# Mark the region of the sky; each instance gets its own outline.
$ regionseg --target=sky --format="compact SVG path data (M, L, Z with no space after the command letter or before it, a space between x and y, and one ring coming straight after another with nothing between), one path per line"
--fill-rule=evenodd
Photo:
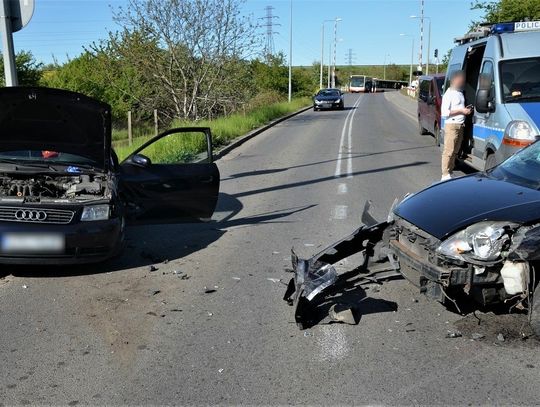
M420 37L420 19L411 19L410 15L420 15L420 0L293 0L293 65L310 65L321 58L321 27L324 20L342 19L338 24L338 43L336 58L338 65L348 63L348 53L351 48L355 65L391 63L408 64L411 60L412 38L415 40L414 61L418 61ZM49 63L55 60L61 63L80 54L84 46L94 41L107 37L107 31L118 29L113 20L113 9L126 5L126 0L35 0L36 6L34 16L26 28L14 34L15 51L30 50L40 62ZM432 19L431 51L438 47L441 57L453 46L453 39L465 33L471 21L479 18L478 11L470 11L471 0L425 0L425 16ZM243 6L244 14L252 16L254 21L262 24L266 6L273 6L276 25L274 39L275 49L289 55L290 0L246 0ZM326 23L325 61L328 57L328 46L333 40L333 22ZM426 32L424 48L424 62L426 58L428 22L426 18Z

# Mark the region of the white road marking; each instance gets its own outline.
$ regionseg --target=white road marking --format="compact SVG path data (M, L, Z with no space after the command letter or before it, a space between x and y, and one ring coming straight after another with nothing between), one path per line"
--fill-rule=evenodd
M338 195L343 195L347 194L348 190L347 184L345 183L340 183L338 186Z
M333 218L337 220L343 220L347 218L348 205L336 205L334 208L334 213Z
M353 179L352 170L352 127L354 119L355 114L358 109L354 109L352 116L351 116L349 121L348 138L348 145L349 153L347 159L347 178L351 179L352 177Z
M337 159L335 172L334 177L338 178L341 177L341 169L343 157L343 151L345 139L347 132L347 126L349 122L350 117L354 114L358 105L362 98L358 98L356 102L354 103L353 108L349 112L346 117L346 119L342 129L341 137L340 142Z

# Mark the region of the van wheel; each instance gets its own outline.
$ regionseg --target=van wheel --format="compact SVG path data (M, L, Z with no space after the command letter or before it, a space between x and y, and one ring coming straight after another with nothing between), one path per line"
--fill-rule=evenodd
M486 158L485 163L485 170L488 170L496 166L497 165L496 158L494 153L490 153Z
M418 123L418 127L419 135L424 135L426 134L426 130L422 125L419 117Z
M440 139L440 130L438 124L435 124L434 128L434 132L435 144L436 146L440 147L441 144Z

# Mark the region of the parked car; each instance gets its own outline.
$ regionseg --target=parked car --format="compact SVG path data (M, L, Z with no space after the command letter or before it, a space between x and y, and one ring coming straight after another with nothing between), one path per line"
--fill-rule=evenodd
M155 137L132 152L121 164L111 146L111 109L109 105L77 93L57 89L13 87L0 89L0 263L33 264L65 264L103 261L115 255L122 247L126 222L185 222L211 218L215 208L219 191L219 171L212 159L212 144L210 130L206 128L185 128L169 130ZM174 140L185 137L198 138L207 146L205 153L190 160L180 154L176 157L160 160L158 152L174 146Z
M378 223L365 212L362 225L351 235L330 246L308 260L300 260L293 253L293 268L295 272L285 298L296 305L295 318L300 327L308 327L314 299L339 280L333 265L359 252L364 252L364 258L388 259L391 266L427 296L442 303L460 306L459 299L468 298L483 307L495 304L507 304L509 308L529 310L531 327L540 335L540 141L517 153L498 166L487 171L435 184L415 194L408 196L391 211L387 221ZM360 267L355 274L370 273L369 267ZM353 277L350 272L344 274L349 280Z
M445 78L445 74L436 74L434 75L427 75L419 77L418 108L418 115L419 135L429 134L434 136L436 144L440 146L441 112L441 107Z
M323 109L344 109L344 94L338 89L334 89L331 88L327 89L321 89L313 98L313 110L316 111Z

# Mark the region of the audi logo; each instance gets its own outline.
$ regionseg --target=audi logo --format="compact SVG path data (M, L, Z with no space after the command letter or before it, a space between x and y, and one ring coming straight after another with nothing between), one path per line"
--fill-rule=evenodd
M15 217L17 220L24 221L44 221L47 219L47 215L45 211L37 210L17 210L15 213Z

